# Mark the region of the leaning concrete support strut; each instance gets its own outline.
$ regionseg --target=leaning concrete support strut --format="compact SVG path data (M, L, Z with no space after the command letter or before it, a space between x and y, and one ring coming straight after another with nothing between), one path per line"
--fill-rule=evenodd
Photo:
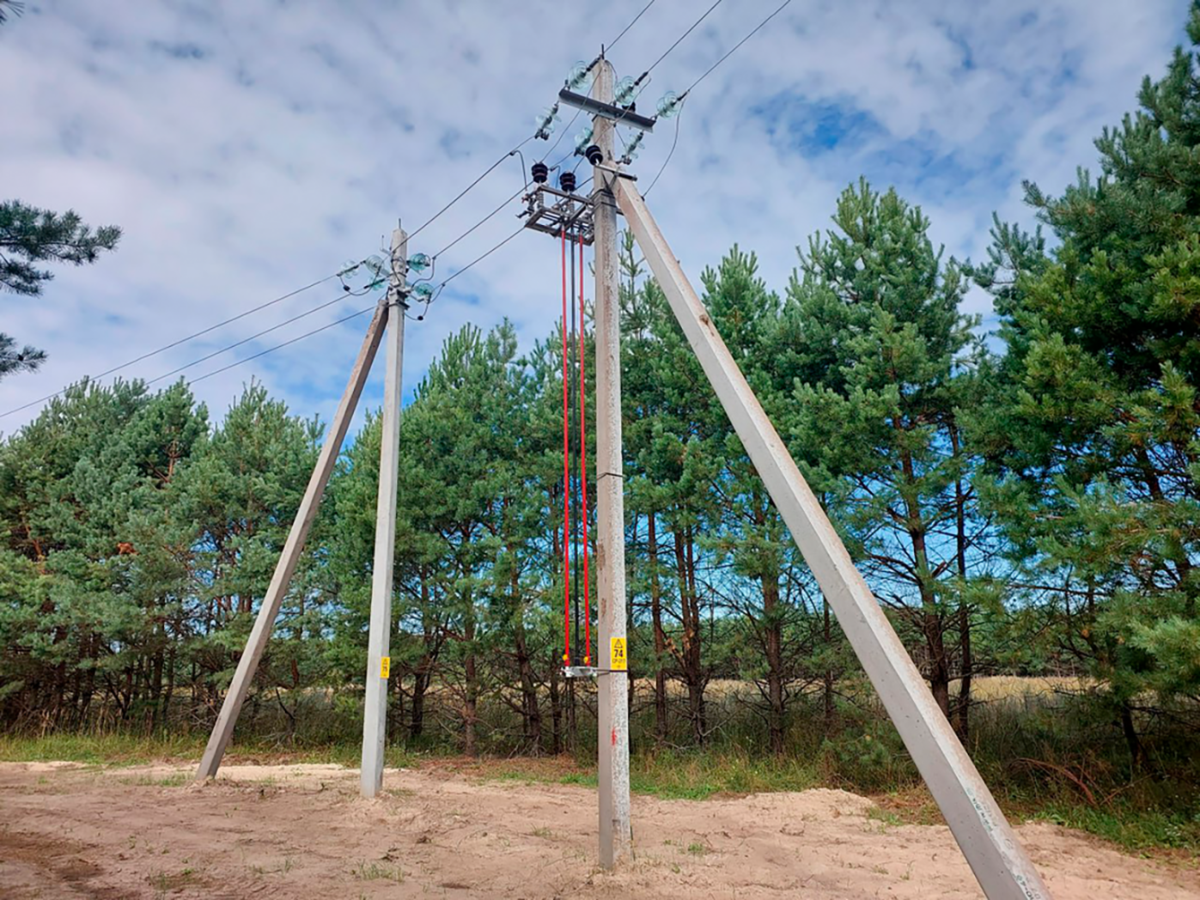
M724 343L633 183L626 178L614 178L616 199L658 283L735 430L873 684L989 900L1048 900L1051 896L979 774L935 702L929 690Z
M323 445L278 562L197 771L197 780L215 777L258 664L268 643L273 626L297 565L322 496L335 464L383 334L388 315L388 305L383 301L374 313L347 386L333 420L331 431Z

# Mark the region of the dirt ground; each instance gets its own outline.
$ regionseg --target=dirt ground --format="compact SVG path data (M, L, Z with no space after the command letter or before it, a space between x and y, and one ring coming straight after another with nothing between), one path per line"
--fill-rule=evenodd
M488 781L445 770L388 770L383 797L367 802L357 796L357 772L332 765L226 766L216 783L192 785L189 770L172 766L99 769L68 764L2 763L0 767L0 897L11 900L30 898L305 898L626 898L767 898L944 900L982 896L946 827L892 825L864 798L830 789L695 801L633 798L637 861L611 875L596 868L595 791L584 787ZM1021 826L1020 834L1057 900L1178 900L1200 897L1200 873L1196 868L1133 858L1088 837L1046 823Z

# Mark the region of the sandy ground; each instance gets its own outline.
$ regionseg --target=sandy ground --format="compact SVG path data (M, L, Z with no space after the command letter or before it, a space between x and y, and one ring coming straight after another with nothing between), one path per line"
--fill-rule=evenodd
M320 898L646 898L807 898L811 900L980 898L982 894L945 827L894 825L868 815L872 802L848 793L824 790L692 802L634 797L636 861L612 875L596 868L595 792L583 787L486 781L436 770L386 772L386 796L368 802L357 797L357 773L337 766L227 766L217 782L201 786L188 783L189 770L167 766L101 769L70 765L2 763L0 767L0 897L10 900L29 898ZM1021 827L1020 834L1057 900L1178 900L1200 897L1200 873L1196 868L1136 859L1082 835L1043 823Z

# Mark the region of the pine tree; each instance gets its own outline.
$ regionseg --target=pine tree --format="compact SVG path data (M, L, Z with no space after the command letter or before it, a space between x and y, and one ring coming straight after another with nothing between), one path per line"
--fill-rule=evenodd
M1083 662L1108 685L1136 766L1143 754L1132 711L1135 698L1152 689L1163 697L1200 692L1197 553L1200 543L1200 400L1200 77L1195 47L1177 50L1162 80L1145 79L1139 95L1141 109L1099 137L1100 175L1080 171L1077 182L1055 199L1029 183L1026 198L1061 243L1047 256L1038 237L998 226L990 263L979 270L979 281L994 292L1008 350L996 396L971 422L972 441L991 459L996 478L990 495L1018 552L1028 560L1034 595L1043 598L1062 652ZM1193 44L1200 47L1200 3L1193 3L1187 32Z
M23 0L0 0L0 24L7 23L9 15L20 16L24 13L25 7Z
M95 263L101 251L114 249L122 233L117 226L105 226L93 231L73 210L63 214L35 208L14 200L0 203L0 290L28 297L40 296L45 283L53 278L53 273L35 264L49 261L79 265ZM0 332L0 378L13 373L36 370L45 359L45 353L30 346L19 347L11 336ZM4 7L0 5L0 22L3 22ZM14 7L19 14L21 5Z
M976 322L959 311L967 285L956 261L945 262L928 237L928 220L891 190L881 196L863 181L841 194L834 220L837 229L813 238L801 258L801 273L792 279L778 337L778 371L796 379L794 402L783 414L796 458L805 466L817 491L828 497L833 517L870 573L876 595L922 643L923 666L938 704L949 717L951 710L949 687L955 662L968 663L971 612L962 589L986 558L986 524L980 521L969 481L972 462L961 443L956 411L971 380L968 364L976 349L971 330ZM959 695L955 725L965 732L969 695Z

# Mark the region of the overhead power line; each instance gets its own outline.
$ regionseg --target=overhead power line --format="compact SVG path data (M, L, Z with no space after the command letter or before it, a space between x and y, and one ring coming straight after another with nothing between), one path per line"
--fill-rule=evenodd
M496 244L488 250L457 270L441 282L438 286L435 295L441 291L446 285L488 257L515 238L525 230L524 224L514 232Z
M785 0L780 5L702 74L684 91L680 98L684 97L751 38L793 1Z
M643 195L646 196L658 181L674 154L678 143L680 131L680 122L682 118L683 106L688 96L698 85L790 4L793 0L785 0L779 6L761 21L747 34L689 85L679 97L674 138L671 147L665 160Z
M497 207L449 243L433 254L431 258L435 260L452 248L500 212L527 189L523 186L513 194L508 197Z
M277 304L335 278L342 273L334 273L228 318L159 347L88 378L94 382L108 376L233 323L262 310ZM410 239L444 214L508 158L515 155L532 139L531 135L495 161L427 221L410 234ZM26 410L62 395L67 390L67 386L37 399L21 405L0 414L0 419ZM444 249L452 246L479 226L483 222L479 222ZM238 343L244 343L275 329L273 328Z
M643 75L638 78L639 82L643 79L673 51L696 28L724 1L722 0L715 0L715 2L678 38L648 67Z
M298 336L280 344L239 360L190 380L188 384L194 384L222 373L243 364L270 354L349 321L375 309L378 304L374 304L350 314L340 319Z
M343 301L348 296L361 296L368 291L364 290L348 294L343 291L331 300L302 312L264 330L219 349L168 372L147 381L146 385L152 385L250 342Z
M507 159L517 154L524 146L535 138L536 134L526 138L500 157L436 213L407 236L410 241L452 207Z
M679 104L679 109L676 118L675 131L673 140L669 151L662 165L647 188L643 193L643 197L647 196L656 184L671 160L676 149L678 143L680 132L680 123L682 118L683 106L686 101L682 99Z
M338 277L339 273L335 273L275 298L215 324L164 345L104 371L94 376L86 376L93 382L174 348L288 299ZM1 418L17 413L62 395L69 387L65 387L52 393L0 414Z
M605 51L610 51L638 21L654 4L655 0L649 0L645 7L634 17L610 43L605 46Z

